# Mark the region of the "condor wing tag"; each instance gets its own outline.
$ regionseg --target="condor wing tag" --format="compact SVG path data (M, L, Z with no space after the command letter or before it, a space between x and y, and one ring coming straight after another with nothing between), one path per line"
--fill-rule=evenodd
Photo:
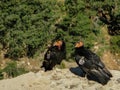
M79 64L82 65L85 63L84 57L81 57L79 61Z

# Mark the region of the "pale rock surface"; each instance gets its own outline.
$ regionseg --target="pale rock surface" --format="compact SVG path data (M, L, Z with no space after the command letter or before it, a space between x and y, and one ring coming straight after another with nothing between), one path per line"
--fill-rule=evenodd
M110 71L113 75L113 76L109 82L105 85L104 86L100 84L97 82L86 79L88 78L82 77L80 75L80 71L76 68L72 67L74 68L66 69L57 69L57 68L53 70L46 72L45 72L42 70L36 73L30 72L11 79L8 79L0 80L0 90L119 90L120 88L120 71L114 70L110 70Z

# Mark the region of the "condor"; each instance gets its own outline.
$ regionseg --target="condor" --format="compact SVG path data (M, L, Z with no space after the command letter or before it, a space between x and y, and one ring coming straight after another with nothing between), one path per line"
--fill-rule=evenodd
M94 78L95 80L104 85L107 84L107 83L110 79L112 76L112 75L107 69L104 64L100 59L100 57L91 51L85 48L83 42L79 41L81 42L76 43L75 46L75 60L78 65L83 71L86 75L88 77Z
M56 41L49 47L44 56L44 60L42 64L41 68L44 67L45 71L52 70L54 66L58 64L59 65L62 61L62 60L66 58L66 46L64 41L63 40L59 40L57 41Z

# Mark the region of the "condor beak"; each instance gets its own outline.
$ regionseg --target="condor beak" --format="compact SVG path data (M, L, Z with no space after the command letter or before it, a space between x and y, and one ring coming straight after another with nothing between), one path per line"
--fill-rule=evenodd
M77 42L75 45L75 48L78 48L79 46L79 44Z
M55 46L59 46L59 44L60 43L56 42L52 45Z

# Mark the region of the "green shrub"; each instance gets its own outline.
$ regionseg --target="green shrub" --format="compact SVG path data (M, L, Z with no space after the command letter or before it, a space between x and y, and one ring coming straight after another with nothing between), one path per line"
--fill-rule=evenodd
M120 53L120 36L113 36L110 41L110 46L111 52L116 53Z
M71 57L71 53L73 53L74 47L75 42L82 40L84 41L86 46L92 48L94 44L95 41L96 43L96 36L98 41L103 41L99 39L103 37L99 35L99 28L91 28L91 22L89 18L91 16L95 16L97 13L98 8L102 8L106 5L110 6L112 5L117 7L115 11L115 15L118 15L120 11L120 4L118 0L103 0L105 1L99 0L64 0L64 2L60 3L56 0L6 0L2 0L0 5L1 10L0 11L0 43L2 44L3 48L3 49L7 49L6 55L7 57L17 59L25 56L30 57L34 57L34 54L35 56L37 52L43 52L47 46L48 42L52 41L55 37L59 36L65 40L68 45L67 46L67 57L69 58ZM99 26L103 24L100 22L98 22ZM118 47L114 45L114 48ZM118 53L118 50L116 49L113 51L117 50ZM57 24L58 26L55 25Z
M65 64L62 60L61 64L56 66L57 67L61 69L62 69L66 68Z
M0 70L0 80L4 78L2 72L2 70Z
M17 63L15 62L12 62L8 63L6 67L3 69L2 68L2 72L5 72L8 76L9 77L15 77L22 74L27 73L27 72L23 67L21 68L17 67Z

